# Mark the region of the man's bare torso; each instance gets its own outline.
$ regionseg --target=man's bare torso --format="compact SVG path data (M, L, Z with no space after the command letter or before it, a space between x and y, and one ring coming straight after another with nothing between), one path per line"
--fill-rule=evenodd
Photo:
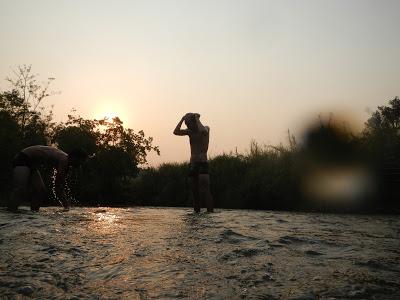
M190 162L206 162L207 160L207 154L209 143L209 127L207 126L202 130L198 131L194 131L190 130L188 133L190 142L191 154Z

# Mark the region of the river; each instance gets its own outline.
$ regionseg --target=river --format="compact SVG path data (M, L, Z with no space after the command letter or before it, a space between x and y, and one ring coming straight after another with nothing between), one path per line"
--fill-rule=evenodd
M219 210L215 213L195 215L189 208L79 208L63 211L57 207L48 207L35 214L25 208L19 213L12 213L0 208L0 298L21 299L27 298L48 299L350 299L400 299L400 216L348 215L238 210Z

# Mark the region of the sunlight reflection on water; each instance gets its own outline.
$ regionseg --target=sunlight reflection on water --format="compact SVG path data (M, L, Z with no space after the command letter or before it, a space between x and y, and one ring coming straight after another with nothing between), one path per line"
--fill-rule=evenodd
M116 215L108 213L98 213L97 215L97 219L98 221L110 224L114 223L116 220L117 219L118 219Z
M54 298L96 299L101 298L124 299L174 299L178 298L237 299L283 298L302 297L317 292L325 298L345 298L350 293L355 293L361 298L368 298L370 293L396 295L396 286L400 286L400 269L397 265L400 221L397 217L385 216L363 216L256 211L223 210L213 214L193 214L190 209L148 208L73 208L68 213L56 208L45 208L38 213L25 212L13 214L0 210L0 295L15 298L24 291L31 291L30 297L43 299Z

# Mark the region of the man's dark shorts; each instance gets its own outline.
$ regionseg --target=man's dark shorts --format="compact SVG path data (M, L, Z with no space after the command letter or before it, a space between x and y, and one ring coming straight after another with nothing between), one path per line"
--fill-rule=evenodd
M208 162L195 162L189 164L189 177L196 177L201 174L209 174L209 169Z
M31 168L32 166L31 160L30 160L29 156L22 152L19 152L14 158L12 163L13 167L21 166L25 166Z

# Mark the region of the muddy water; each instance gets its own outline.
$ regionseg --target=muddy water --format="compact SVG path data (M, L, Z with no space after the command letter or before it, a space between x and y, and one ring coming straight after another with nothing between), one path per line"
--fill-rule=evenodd
M257 211L220 210L213 214L193 215L190 209L150 208L75 208L65 213L58 208L44 208L38 214L26 211L16 214L0 209L0 298L79 299L175 299L179 298L204 299L400 299L400 218L396 216L364 216Z

